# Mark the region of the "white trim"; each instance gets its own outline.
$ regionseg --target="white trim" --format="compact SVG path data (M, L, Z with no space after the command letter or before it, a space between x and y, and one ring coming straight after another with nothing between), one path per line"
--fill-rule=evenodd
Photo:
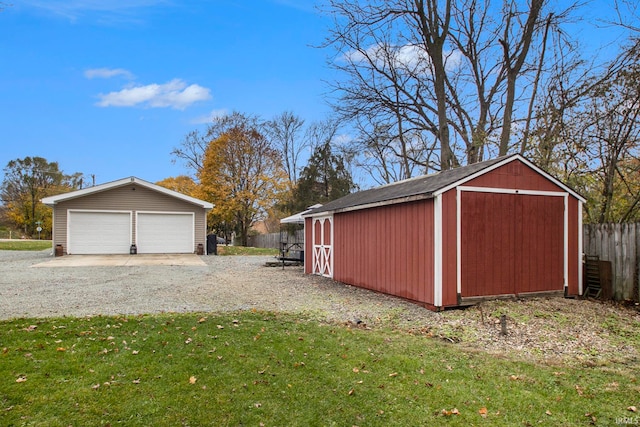
M461 192L463 191L461 187L457 187L456 190L456 261L456 275L457 295L461 295L461 232Z
M504 160L496 163L440 189L434 191L433 195L436 196L442 194L467 182L494 170L515 160L519 160L527 166L567 192L578 199L584 202L586 201L585 199L569 187L546 172L539 168L522 156L518 154L504 158ZM520 194L525 194L523 190L519 190Z
M461 194L463 191L485 193L524 195L551 196L552 197L563 197L563 242L564 246L563 251L563 286L568 286L568 271L569 267L568 256L568 246L569 238L568 234L569 214L569 210L568 201L569 193L565 192L544 191L530 190L519 190L503 188L476 187L472 186L458 186L456 190L456 275L457 293L462 294L461 271L461 231ZM582 202L578 199L579 207ZM581 240L581 233L579 233L579 240ZM580 241L579 246L581 247Z
M140 250L139 243L138 226L139 228L139 214L147 215L151 214L166 215L180 215L191 216L191 252L195 252L195 212L173 211L135 211L135 241L138 246L138 250Z
M133 244L132 243L132 225L133 211L127 210L107 210L103 209L99 210L87 209L66 209L66 243L67 247L66 250L67 254L73 254L74 250L71 244L71 231L70 222L72 212L87 213L108 213L129 214L129 245Z
M42 203L49 206L53 206L60 202L86 196L92 194L117 188L132 184L136 184L141 186L199 206L207 210L213 209L214 205L208 202L191 197L186 195L157 185L132 176L132 177L122 179L66 193L41 199Z
M581 295L583 294L583 269L582 267L583 259L583 205L582 201L578 200L578 268L578 294Z
M333 221L333 215L324 215L316 217L312 217L312 274L320 275L326 277L333 278L333 273L334 255L333 248L334 244ZM327 245L324 244L325 230L325 224L328 223L331 244ZM315 223L320 222L320 242L316 242Z
M442 195L437 195L434 199L434 307L442 307L442 250L443 246L442 237Z
M569 269L568 254L568 250L569 238L568 234L569 226L568 228L569 220L569 208L568 199L569 195L567 193L564 198L564 236L563 240L564 244L563 252L564 264L563 272L564 280L563 286L568 287L568 273Z
M568 193L564 192L560 192L537 190L522 190L518 189L498 188L485 187L463 186L456 187L461 191L489 193L509 194L530 195L554 196L563 197L568 196Z

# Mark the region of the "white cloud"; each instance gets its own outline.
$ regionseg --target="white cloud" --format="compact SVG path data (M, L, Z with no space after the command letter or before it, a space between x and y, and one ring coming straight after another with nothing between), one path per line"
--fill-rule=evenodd
M122 76L128 79L133 79L134 77L132 73L127 70L120 68L115 69L103 68L97 68L95 69L89 69L84 72L85 77L89 79L98 78L110 78L118 76Z
M196 84L188 85L181 79L174 79L164 84L152 84L141 86L136 86L128 87L119 91L98 95L100 99L97 105L103 107L129 107L142 105L154 108L169 107L182 110L196 102L210 99L211 97L209 89Z
M192 124L209 124L213 122L214 118L221 118L229 114L227 109L214 109L210 113L206 114L193 118L190 122Z
M353 63L366 62L373 63L380 67L387 65L391 65L395 68L405 69L415 74L430 74L430 59L423 47L417 44L409 44L401 46L395 46L379 44L373 44L363 51L353 50L346 53L340 57L340 60ZM456 50L451 51L444 51L445 63L446 69L450 71L460 66L462 62L462 54Z

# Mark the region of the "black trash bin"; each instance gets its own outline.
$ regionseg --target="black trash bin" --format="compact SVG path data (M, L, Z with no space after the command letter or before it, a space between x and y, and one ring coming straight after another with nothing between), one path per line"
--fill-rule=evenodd
M209 234L207 237L207 254L210 255L212 254L217 255L217 235L215 234Z

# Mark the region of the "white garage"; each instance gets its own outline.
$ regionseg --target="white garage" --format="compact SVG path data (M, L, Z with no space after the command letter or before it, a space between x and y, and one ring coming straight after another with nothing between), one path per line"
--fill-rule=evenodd
M194 245L194 215L189 213L137 212L137 233L136 231L138 245L137 249L139 253L192 253Z
M126 254L130 252L131 240L131 230L132 216L130 212L69 210L67 218L68 246L66 251L70 254Z
M131 177L108 183L42 199L43 203L53 208L53 244L57 253L80 254L182 253L204 253L206 249L206 213L213 208L212 204L148 182L135 177Z

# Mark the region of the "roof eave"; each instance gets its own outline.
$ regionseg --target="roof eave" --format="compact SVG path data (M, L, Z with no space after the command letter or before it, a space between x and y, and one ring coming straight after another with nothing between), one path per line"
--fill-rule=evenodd
M211 210L214 206L212 203L200 200L180 193L157 185L132 176L132 177L125 178L107 183L55 196L46 197L41 200L43 204L53 207L58 203L113 189L125 186L131 184L137 184L150 189L182 200L199 206L207 210Z
M430 193L423 193L397 198L381 201L335 209L331 209L317 212L312 212L302 215L304 218L325 216L337 213L342 213L366 209L374 208L391 205L416 201L424 200L433 198L433 194L429 192Z

